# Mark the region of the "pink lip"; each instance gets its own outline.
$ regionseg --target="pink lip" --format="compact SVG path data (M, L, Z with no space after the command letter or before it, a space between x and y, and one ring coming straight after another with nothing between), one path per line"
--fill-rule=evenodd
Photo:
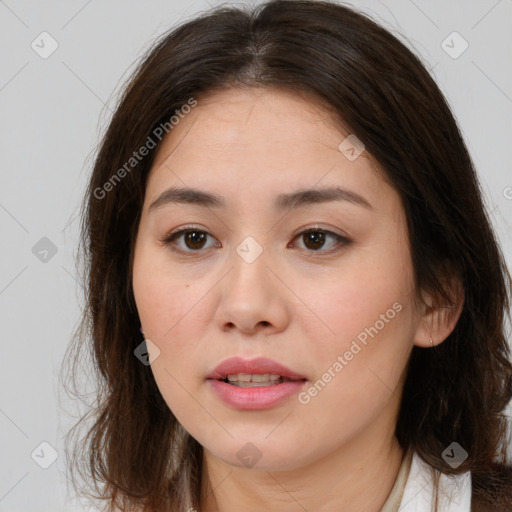
M208 376L208 381L219 398L232 407L239 409L253 410L269 408L278 405L302 389L307 381L305 377L272 360L265 358L259 358L248 360L237 357L227 359L218 365ZM257 374L277 374L292 381L273 385L244 388L235 386L222 381L227 375L236 373Z

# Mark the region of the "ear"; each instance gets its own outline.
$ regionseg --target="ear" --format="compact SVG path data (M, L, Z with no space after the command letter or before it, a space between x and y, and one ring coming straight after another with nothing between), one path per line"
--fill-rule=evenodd
M414 338L414 345L427 348L440 344L449 336L454 329L460 317L463 308L464 300L464 290L460 279L452 276L443 280L447 292L454 302L454 304L443 304L436 306L434 303L433 296L429 294L421 293L424 300L420 307L421 317ZM432 337L432 344L429 342Z

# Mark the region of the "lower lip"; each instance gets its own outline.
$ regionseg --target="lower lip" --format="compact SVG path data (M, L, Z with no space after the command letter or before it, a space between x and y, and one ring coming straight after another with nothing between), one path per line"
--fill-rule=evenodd
M247 387L240 387L229 384L219 380L208 379L215 392L225 403L238 409L256 410L269 408L277 405L283 402L291 396L297 393L304 387L306 380L292 381L267 386Z

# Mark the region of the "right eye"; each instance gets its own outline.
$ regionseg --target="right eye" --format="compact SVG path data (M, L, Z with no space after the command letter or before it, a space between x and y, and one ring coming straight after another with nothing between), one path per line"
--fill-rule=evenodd
M171 233L162 240L165 245L169 246L172 251L180 253L189 253L198 252L204 248L207 237L211 236L209 233L193 226L188 226L177 231ZM176 240L182 239L185 247L176 244Z

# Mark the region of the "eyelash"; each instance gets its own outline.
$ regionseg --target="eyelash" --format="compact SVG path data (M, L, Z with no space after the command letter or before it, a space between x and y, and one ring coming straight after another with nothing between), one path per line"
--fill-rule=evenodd
M175 240L184 234L191 232L205 234L211 237L210 233L195 226L185 226L185 227L177 231L171 233L160 240L164 245L169 246L170 250L177 253L187 255L203 252L205 251L203 249L193 250L188 250L178 249L172 246ZM331 254L350 244L351 240L335 233L331 231L315 227L311 227L301 232L296 235L293 240L297 239L302 235L310 233L321 233L325 235L332 236L337 242L335 247L327 251L317 250L313 250L303 249L313 254L318 253L322 253Z

